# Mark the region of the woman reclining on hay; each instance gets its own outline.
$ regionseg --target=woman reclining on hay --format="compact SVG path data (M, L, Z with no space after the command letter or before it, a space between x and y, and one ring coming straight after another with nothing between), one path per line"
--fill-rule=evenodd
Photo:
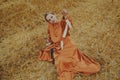
M58 20L54 14L53 13L49 13L45 14L45 19L48 23L48 32L49 40L48 38L49 43L47 47L43 50L40 51L39 59L41 60L45 60L50 61L54 63L56 67L58 75L58 80L73 80L74 74L76 73L80 73L84 75L90 75L99 71L100 69L100 64L97 62L93 60L93 59L82 53L81 53L71 40L70 37L70 32L69 32L71 27L72 27L71 25L72 21L71 23L71 19L68 15L68 12L64 9L62 12L63 17L61 21L58 21ZM54 51L54 54L49 54L52 53L53 53Z

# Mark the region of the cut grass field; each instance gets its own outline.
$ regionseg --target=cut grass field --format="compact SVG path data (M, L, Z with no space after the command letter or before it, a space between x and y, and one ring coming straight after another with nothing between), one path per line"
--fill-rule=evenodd
M100 72L90 76L82 76L78 74L77 73L73 80L120 80L120 0L0 0L0 80L57 80L57 75L55 66L45 61L40 61L38 60L39 50L44 48L45 46L45 40L47 33L47 24L44 19L44 13L48 12L52 12L56 13L57 16L60 20L62 16L60 11L64 8L65 8L69 11L69 15L72 17L73 23L73 30L71 30L71 37L80 51L85 53L93 58L101 64L101 68Z

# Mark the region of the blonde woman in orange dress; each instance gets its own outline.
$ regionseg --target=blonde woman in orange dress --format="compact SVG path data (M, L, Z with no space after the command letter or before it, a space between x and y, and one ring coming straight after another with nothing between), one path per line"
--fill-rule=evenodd
M56 79L61 80L73 80L73 78L75 74L75 73L79 73L85 75L90 75L95 73L99 71L100 69L100 64L94 60L90 57L89 57L86 55L80 52L73 42L71 41L70 34L70 30L72 26L72 22L70 16L69 18L67 10L64 9L62 12L63 18L62 16L62 20L59 21L56 17L56 15L52 13L49 13L45 14L45 20L47 21L48 25L48 39L47 43L48 41L47 47L43 50L40 51L39 60L44 60L52 62L55 66L57 70L58 78Z

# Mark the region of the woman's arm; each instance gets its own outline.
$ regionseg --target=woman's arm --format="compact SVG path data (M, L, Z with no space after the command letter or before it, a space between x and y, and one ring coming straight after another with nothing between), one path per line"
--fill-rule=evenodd
M49 29L49 25L48 24L47 36L46 42L46 46L50 46L48 45L52 44L52 42Z
M68 13L66 9L63 9L62 13L63 17L61 21L62 29L63 27L62 39L60 43L61 49L65 48L64 47L64 40L68 34L69 35L70 35L69 31L71 27L72 29L72 21L68 15Z
M63 17L62 18L63 23L64 22L68 19L72 25L72 20L70 16L68 15L68 11L65 9L63 9L62 12Z

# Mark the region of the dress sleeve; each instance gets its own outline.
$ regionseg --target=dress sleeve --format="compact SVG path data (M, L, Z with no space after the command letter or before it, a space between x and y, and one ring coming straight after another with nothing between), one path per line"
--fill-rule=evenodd
M65 24L65 20L68 19L71 23L72 25L72 19L68 14L67 16L63 16L61 22L62 20Z
M52 42L50 34L50 27L49 29L50 26L48 24L48 32L47 30L48 36L48 41L51 42Z
M66 24L66 19L68 19L71 23L72 26L72 21L71 17L67 15L65 18L63 15L61 22L62 30L62 34L64 32ZM68 27L67 37L68 36L70 36L70 28Z

